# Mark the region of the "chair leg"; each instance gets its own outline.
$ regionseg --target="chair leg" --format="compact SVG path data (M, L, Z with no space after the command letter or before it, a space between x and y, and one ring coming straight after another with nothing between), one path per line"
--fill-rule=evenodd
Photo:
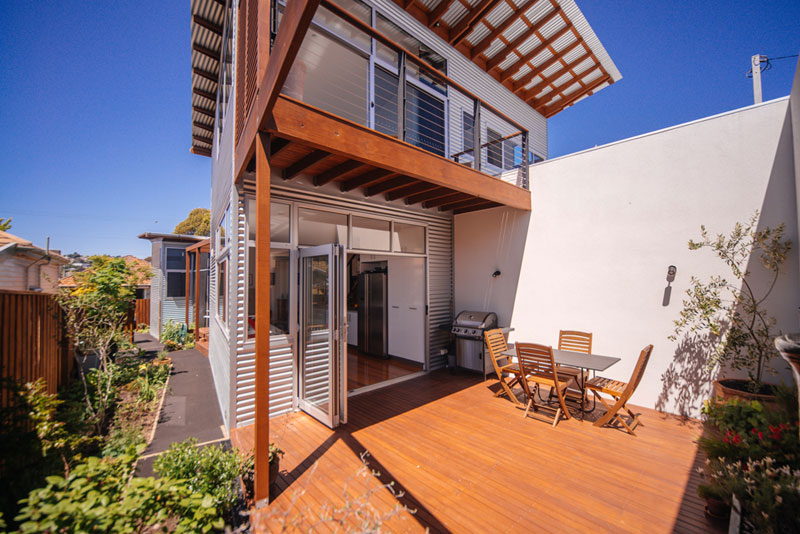
M564 394L557 385L553 387L557 390L556 391L558 397L560 408L563 412L565 419L569 420L570 415L565 403Z
M552 427L555 428L558 423L560 419L562 407L559 407L556 412L554 420Z
M529 411L533 402L532 399L529 399L523 416L523 419L527 418Z
M625 404L623 400L618 400L613 406L609 406L609 404L598 394L592 390L608 409L607 412L596 421L595 420L594 426L601 427L605 425L615 417L620 408Z

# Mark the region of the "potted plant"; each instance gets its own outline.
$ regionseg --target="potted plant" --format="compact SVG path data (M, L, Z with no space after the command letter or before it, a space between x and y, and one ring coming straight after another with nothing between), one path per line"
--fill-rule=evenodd
M675 331L669 338L674 341L682 334L703 334L708 335L714 350L708 355L708 369L723 368L748 371L748 380L722 378L714 382L717 397L737 396L748 399L771 400L774 388L762 382L763 371L769 360L777 354L772 342L776 322L763 305L772 292L781 273L781 268L791 247L791 241L784 238L784 225L757 230L758 214L757 210L747 223L737 223L729 235L718 235L714 238L710 237L705 227L701 225L701 240L689 240L689 250L711 249L728 269L730 275L716 275L704 282L693 276L679 318L674 321ZM754 286L748 266L751 257L757 257L770 277L766 289L760 292Z
M269 473L271 484L273 487L278 478L280 471L280 460L284 453L274 442L271 442L269 446Z

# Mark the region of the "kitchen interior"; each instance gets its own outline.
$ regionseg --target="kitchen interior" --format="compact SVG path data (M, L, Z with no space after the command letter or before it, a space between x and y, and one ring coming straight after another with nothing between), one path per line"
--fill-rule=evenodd
M425 324L425 259L417 257L389 256L370 254L348 254L346 272L347 294L347 379L349 392L423 371L426 345Z

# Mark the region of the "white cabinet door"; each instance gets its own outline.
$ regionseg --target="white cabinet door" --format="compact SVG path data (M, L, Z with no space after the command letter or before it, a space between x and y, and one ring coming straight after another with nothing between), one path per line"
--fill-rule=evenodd
M388 262L388 301L389 305L388 322L388 348L391 355L423 363L425 355L425 283L424 258L413 258L391 257Z

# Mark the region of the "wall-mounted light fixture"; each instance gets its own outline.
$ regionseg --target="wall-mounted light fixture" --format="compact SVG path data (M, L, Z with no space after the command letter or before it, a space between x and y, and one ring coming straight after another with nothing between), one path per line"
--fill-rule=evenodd
M496 278L501 275L501 271L499 270L497 270L492 273L492 278Z
M673 282L675 278L677 270L675 266L671 265L668 267L667 278L666 278L668 282Z

